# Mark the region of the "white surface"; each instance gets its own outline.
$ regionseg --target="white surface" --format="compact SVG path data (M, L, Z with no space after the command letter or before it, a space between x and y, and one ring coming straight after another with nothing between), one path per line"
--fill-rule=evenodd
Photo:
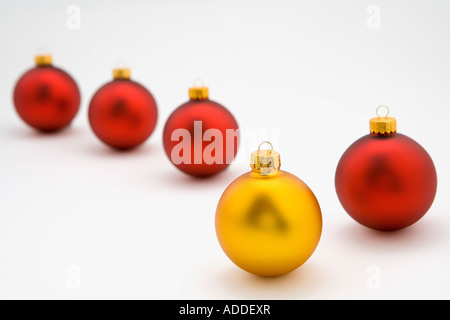
M450 45L449 1L128 1L74 1L0 1L0 33L2 72L0 79L0 298L32 298L245 299L450 298L450 228L448 124L450 113ZM215 237L214 217L217 201L228 184L247 170L250 153L255 147L246 135L239 153L240 159L224 173L209 180L194 180L180 173L168 162L162 148L162 129L169 114L187 99L187 89L198 76L210 87L211 98L227 106L244 130L258 133L258 140L271 139L281 153L282 167L303 179L315 193L323 210L324 226L322 239L312 258L298 270L283 277L268 279L252 276L234 266L223 253ZM419 223L396 233L380 233L364 228L349 218L340 205L334 190L334 172L340 156L351 143L368 132L368 121L379 104L387 104L398 121L399 131L421 143L434 159L439 179L438 193L432 208ZM87 124L87 108L91 95L111 77L111 70L121 58L132 68L132 77L150 89L157 99L160 115L156 130L144 147L129 153L117 153L106 148L94 137ZM33 65L33 55L43 46L53 55L54 64L68 71L78 82L82 95L82 109L70 129L55 135L41 135L26 127L16 115L12 103L12 91L19 76ZM80 29L67 29L68 5L78 5L81 15ZM380 9L380 29L371 29L367 26L372 4ZM372 270L380 271L379 286L370 285L375 275Z

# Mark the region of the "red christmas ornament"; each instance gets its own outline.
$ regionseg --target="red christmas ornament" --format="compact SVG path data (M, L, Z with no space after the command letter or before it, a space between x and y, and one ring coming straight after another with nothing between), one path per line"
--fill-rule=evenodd
M352 144L345 152L340 160L336 171L335 184L338 197L342 205L349 215L358 222L370 228L387 231L400 229L411 225L419 220L429 209L433 202L437 187L437 176L434 164L430 156L417 142L406 136L396 132L396 118L384 116L370 119L370 134L363 137Z
M130 70L126 68L118 68L113 71L114 80L101 87L94 95L91 100L89 108L89 120L91 128L97 137L103 142L113 148L124 150L133 148L145 142L151 135L156 125L157 119L157 108L155 100L150 92L144 87L138 83L130 80Z
M18 81L14 90L14 103L16 110L23 121L35 129L46 132L50 132L59 130L69 125L77 114L80 104L80 93L77 85L71 76L61 69L52 66L52 57L49 55L40 55L35 57L36 67L26 72Z
M199 177L205 177L214 175L224 170L233 160L237 152L239 138L238 125L232 114L224 107L218 103L209 99L208 88L203 86L197 86L189 89L189 94L190 100L179 107L170 115L165 125L163 135L163 142L166 153L172 163L179 169L188 174Z

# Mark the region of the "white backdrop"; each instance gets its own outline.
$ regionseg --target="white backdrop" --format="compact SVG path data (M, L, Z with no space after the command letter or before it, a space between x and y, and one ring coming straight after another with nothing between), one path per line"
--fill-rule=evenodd
M450 33L450 1L360 1L216 1L0 1L0 33L2 72L0 79L0 298L79 299L363 299L450 298L450 204L446 195L450 190L450 155L448 146L450 109ZM249 169L250 152L257 147L249 135L256 134L257 141L271 140L282 157L282 168L302 178L316 194L322 209L324 226L321 242L311 259L296 271L279 278L259 278L238 269L223 253L215 237L214 216L218 200L229 183ZM387 104L398 121L398 130L419 142L431 155L438 171L438 193L431 210L416 225L392 234L376 232L358 225L342 210L334 189L334 172L340 156L353 141L368 133L368 122L379 104ZM232 112L245 133L237 161L223 173L208 180L196 180L181 173L168 162L162 147L162 129L169 114L187 99L187 89L200 76L210 88L210 98L223 104ZM129 153L116 153L96 140L87 123L87 107L92 94L111 77L112 70L121 59L132 69L132 78L146 86L155 95L159 110L158 127L144 146ZM34 64L33 57L42 47L52 54L55 65L68 71L78 83L83 97L80 112L69 129L54 135L42 135L25 126L15 113L11 96L18 77Z

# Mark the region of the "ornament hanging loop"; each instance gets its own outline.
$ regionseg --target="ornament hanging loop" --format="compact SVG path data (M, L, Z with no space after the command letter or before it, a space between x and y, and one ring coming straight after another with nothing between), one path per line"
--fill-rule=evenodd
M203 79L199 78L197 78L193 80L193 87L205 87L205 83L204 83Z
M130 69L127 65L126 61L123 59L119 59L116 64L116 66L113 70L113 78L116 80L129 80L130 78Z
M280 154L273 150L272 144L268 141L264 141L259 144L257 151L252 152L251 157L251 161L250 165L253 172L257 173L262 176L270 176L275 174L279 172L280 164ZM270 150L265 149L261 150L261 146L264 144L269 144L271 148Z
M271 152L273 152L273 145L268 141L264 141L260 143L258 147L258 153L261 149L261 146L264 144L269 144L271 148L270 151Z
M50 54L46 47L42 46L38 47L36 51L36 55L41 56L45 55L49 55Z
M384 118L387 118L390 112L390 110L388 106L384 105L379 105L381 106L378 106L376 110L376 115L377 113L378 118L382 118L381 117L379 113L380 108L385 108L387 112L384 116Z
M204 100L209 98L209 92L208 87L205 86L203 80L200 78L198 78L193 81L193 85L189 90L189 96L191 100Z
M390 111L389 107L385 105L381 105L377 107L376 111L377 117L370 119L370 132L374 134L381 135L389 135L395 133L397 130L397 125L396 120L394 117L390 117L388 116ZM385 108L387 112L384 116L380 116L379 111L380 108Z
M126 59L121 58L116 61L116 68L121 69L129 68L126 61L124 60Z
M37 51L37 53L35 56L35 62L36 66L51 66L52 64L52 57L44 47L40 47Z

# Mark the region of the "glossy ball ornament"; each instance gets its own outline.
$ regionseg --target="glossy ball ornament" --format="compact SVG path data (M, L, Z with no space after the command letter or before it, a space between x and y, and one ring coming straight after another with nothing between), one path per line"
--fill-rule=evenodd
M410 226L423 217L433 203L437 187L437 175L432 159L422 146L412 139L406 136L396 132L396 118L384 116L386 117L377 117L370 120L371 133L354 142L345 152L341 158L337 167L335 179L335 185L338 197L343 207L352 218L364 226L378 230L389 231L397 230Z
M52 57L49 55L39 55L35 57L36 67L29 70L19 79L15 87L13 97L15 108L21 119L30 126L38 130L46 132L51 132L59 130L68 126L72 121L78 112L80 104L80 93L77 85L73 78L66 72L52 65Z
M263 150L259 150L252 153L251 172L244 174L231 183L222 195L217 206L215 221L216 234L219 242L224 252L237 266L250 273L261 276L279 276L295 270L307 261L315 250L320 240L322 229L322 217L319 204L314 194L304 182L294 175L288 172L280 170L280 158L278 153L272 150Z
M232 114L222 105L209 99L208 88L203 86L195 86L189 89L189 94L190 100L179 107L170 115L165 125L163 133L163 141L165 152L169 159L179 170L190 175L198 177L206 177L214 175L226 169L228 165L232 162L237 152L239 137L238 125Z
M111 147L116 149L125 150L134 148L142 144L150 137L156 126L158 113L155 100L150 92L142 85L130 79L130 70L126 68L118 68L113 70L113 81L102 86L94 95L91 100L89 107L89 122L92 129L95 134L102 142Z

